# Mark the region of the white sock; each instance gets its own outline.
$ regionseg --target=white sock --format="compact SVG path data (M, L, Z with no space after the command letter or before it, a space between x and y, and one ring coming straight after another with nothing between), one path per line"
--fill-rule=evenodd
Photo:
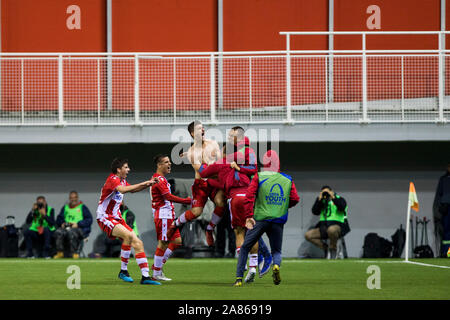
M153 275L156 276L161 275L162 271L163 261L163 256L155 255L154 258L154 262Z
M173 252L171 249L167 248L165 251L163 258L163 264L167 263L166 262L171 256Z
M185 212L181 214L175 221L176 226L180 226L180 224L183 224L187 222L185 221L187 221L185 216L186 212Z
M256 268L256 267L258 263L258 254L250 254L249 257L249 267L252 268Z

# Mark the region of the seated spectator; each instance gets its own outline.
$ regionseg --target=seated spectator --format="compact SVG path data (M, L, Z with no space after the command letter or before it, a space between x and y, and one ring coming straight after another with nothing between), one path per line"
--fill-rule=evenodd
M82 203L79 199L78 193L72 190L69 194L69 202L61 210L56 220L56 224L58 228L55 232L57 254L53 258L64 258L64 245L66 241L69 242L70 248L70 253L74 259L79 258L81 247L81 242L89 236L91 229L91 225L93 220L92 215L87 206Z
M34 244L40 241L44 241L42 256L45 258L50 258L50 250L52 234L55 229L55 212L53 208L48 205L44 196L38 196L26 219L26 224L32 224L24 233L24 237L27 251L27 258L34 258L33 249Z

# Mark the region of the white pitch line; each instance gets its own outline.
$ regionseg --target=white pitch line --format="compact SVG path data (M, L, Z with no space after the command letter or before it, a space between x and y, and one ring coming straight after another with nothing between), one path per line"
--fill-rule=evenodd
M427 266L441 268L450 269L450 267L448 266L435 265L422 263L410 261L403 261L401 262L408 263L424 266Z
M395 261L373 260L339 259L335 260L319 259L315 259L307 260L303 259L287 260L282 259L282 264L286 264L297 263L301 264L316 263L337 263L341 262L350 263L382 264L394 264L409 263L424 266L428 266L440 268L450 269L450 266L445 266L428 264L417 262L401 260ZM113 263L115 264L120 263L120 259L80 259L74 260L70 259L58 260L53 260L35 259L31 260L27 259L16 259L12 260L8 259L0 259L0 267L2 262L13 263L62 263L66 264L91 263ZM237 259L221 259L199 258L192 261L195 263L209 263L213 262L220 263L237 263ZM190 259L175 258L177 259L171 259L171 264L184 263L189 263Z

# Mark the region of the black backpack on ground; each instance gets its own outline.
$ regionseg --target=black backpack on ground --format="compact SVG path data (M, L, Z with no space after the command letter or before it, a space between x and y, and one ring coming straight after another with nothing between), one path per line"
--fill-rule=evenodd
M428 245L423 245L416 247L414 250L414 257L417 258L433 258L434 256L433 252L430 246Z
M430 220L427 220L425 216L422 221L420 220L416 217L416 234L415 241L416 239L415 247L413 251L414 255L414 258L433 258L434 256L433 252L431 248L428 243L427 224L428 224ZM421 244L417 246L418 238L418 230L420 224L422 226L421 239Z
M400 225L400 228L396 230L396 231L391 237L393 245L393 250L392 257L395 258L400 258L404 249L406 238L406 233L404 229L403 230L402 225Z
M19 257L19 241L18 232L17 228L13 225L6 225L0 228L0 257Z
M387 258L391 256L392 249L393 245L390 241L379 236L375 233L369 233L364 237L363 254L363 258Z

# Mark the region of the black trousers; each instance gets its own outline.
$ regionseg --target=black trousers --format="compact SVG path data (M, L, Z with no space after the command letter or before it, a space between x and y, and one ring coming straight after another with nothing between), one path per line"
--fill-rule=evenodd
M72 254L76 253L79 254L81 241L83 241L84 235L80 228L58 228L54 234L56 241L56 247L57 251L62 252L64 251L65 243L69 243L69 246Z
M29 257L33 256L33 244L43 238L44 240L43 252L42 253L43 257L48 257L50 252L50 249L52 233L48 228L44 228L44 230L43 234L39 235L38 231L34 231L29 229L25 231L24 236L25 241L27 250L27 256Z
M253 246L261 237L265 232L269 239L273 260L273 264L281 265L282 258L281 254L282 250L282 244L284 224L276 223L268 221L262 220L264 221L257 221L254 227L246 232L243 245L241 247L238 259L237 269L236 273L236 277L243 277L248 256L250 250Z

